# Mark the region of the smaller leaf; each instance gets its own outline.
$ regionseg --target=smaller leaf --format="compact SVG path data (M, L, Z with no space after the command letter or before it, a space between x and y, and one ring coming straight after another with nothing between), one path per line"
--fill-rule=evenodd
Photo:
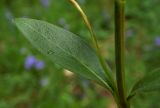
M145 76L136 83L133 87L129 96L130 97L132 97L136 94L144 92L148 92L160 90L160 68L155 70L149 74Z

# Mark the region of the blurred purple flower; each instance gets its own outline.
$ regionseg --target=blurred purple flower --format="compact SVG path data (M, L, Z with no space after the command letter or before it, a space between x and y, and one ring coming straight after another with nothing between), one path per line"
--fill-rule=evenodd
M128 37L132 37L134 33L135 32L131 29L128 29L126 32L126 36Z
M66 21L64 18L60 18L58 21L59 24L64 28L68 30L70 29L69 23L68 25Z
M155 44L156 46L160 46L160 37L156 37L155 40Z
M40 60L37 60L34 56L30 55L26 57L28 58L25 59L25 64L24 65L25 69L30 70L31 68L35 68L37 70L42 70L45 66L45 65L44 61Z
M45 66L45 63L41 60L37 60L35 64L35 68L38 70L42 70Z
M49 7L50 0L40 0L41 4L46 8Z
M58 21L58 23L62 26L64 26L66 24L66 20L64 18L60 18Z
M48 82L48 78L44 78L40 80L40 85L44 87L48 85L49 81Z
M36 62L36 58L34 56L30 55L28 56L26 57L28 58L26 58L24 66L26 70L27 69L28 70L32 68Z

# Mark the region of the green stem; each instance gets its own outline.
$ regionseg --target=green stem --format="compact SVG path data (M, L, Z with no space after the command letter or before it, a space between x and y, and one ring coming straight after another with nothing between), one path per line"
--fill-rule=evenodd
M118 107L123 108L129 108L126 98L125 85L125 70L124 63L125 59L124 61L125 44L124 37L125 29L124 24L125 26L125 0L115 0L115 48L116 64L116 76L117 84L119 99L120 106Z
M77 2L74 0L70 0L70 1L77 9L80 13L87 27L88 28L91 35L92 41L95 47L97 55L98 55L99 61L101 64L101 65L105 72L108 78L107 81L108 79L109 85L111 88L110 92L111 90L112 94L116 89L116 85L114 80L111 74L111 69L108 67L107 66L100 52L100 51L96 37L95 33L94 32L90 22L89 22L88 18Z

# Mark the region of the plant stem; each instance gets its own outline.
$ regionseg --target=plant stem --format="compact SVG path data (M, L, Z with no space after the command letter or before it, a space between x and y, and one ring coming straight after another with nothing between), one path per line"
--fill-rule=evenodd
M119 99L120 106L118 107L123 108L129 108L126 98L125 87L125 70L124 63L125 59L124 61L125 43L124 38L125 30L125 26L124 28L125 22L125 0L115 0L115 53L116 59L115 57L116 61L116 76L117 84Z
M108 79L109 85L111 88L111 90L109 90L113 93L115 89L116 91L116 85L114 80L111 74L111 69L108 67L107 66L100 52L100 47L99 49L98 43L96 37L96 36L90 22L89 22L88 18L77 2L74 0L70 0L70 1L77 9L81 15L87 27L88 28L91 35L92 41L94 46L96 50L97 55L99 59L99 61L101 64L101 65L105 72L108 78L107 81Z

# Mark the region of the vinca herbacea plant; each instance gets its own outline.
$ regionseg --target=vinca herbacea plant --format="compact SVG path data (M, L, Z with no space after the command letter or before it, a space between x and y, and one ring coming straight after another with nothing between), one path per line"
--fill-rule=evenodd
M118 108L131 108L131 101L133 97L140 93L145 92L160 90L160 69L157 69L145 76L134 84L128 92L125 86L125 67L124 63L125 55L125 44L124 40L125 26L125 8L126 0L115 0L115 52L116 74L116 79L114 76L112 71L105 61L100 52L96 36L92 27L86 15L79 5L75 0L70 0L74 7L78 10L84 21L90 33L93 44L93 48L85 41L78 36L68 31L56 26L43 21L33 19L23 18L18 18L13 21L19 29L32 44L36 48L42 53L51 59L55 63L59 64L63 68L67 69L95 82L107 89L113 96L117 104Z

